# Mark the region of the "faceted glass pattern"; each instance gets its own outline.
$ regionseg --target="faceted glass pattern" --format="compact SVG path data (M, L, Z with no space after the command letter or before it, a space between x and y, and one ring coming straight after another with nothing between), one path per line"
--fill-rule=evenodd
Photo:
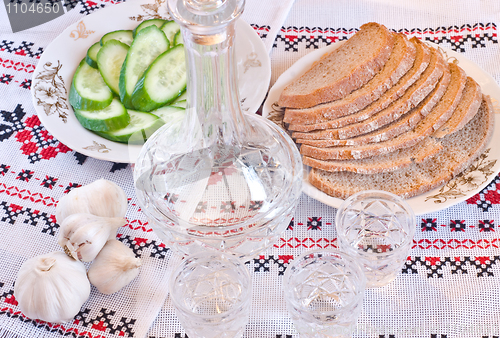
M315 250L304 254L296 258L286 270L284 280L285 301L293 322L301 337L349 337L354 327L361 310L366 280L363 271L355 261L345 253L332 250Z
M180 322L189 337L208 338L226 338L241 337L248 319L251 300L251 277L245 265L233 256L225 256L213 253L192 256L184 261L173 274L170 283L170 296Z
M367 275L367 287L377 287L385 285L394 279L407 258L412 242L415 231L415 216L410 207L398 196L382 191L366 191L354 195L347 199L339 208L336 219L336 227L340 249L352 254L361 262Z

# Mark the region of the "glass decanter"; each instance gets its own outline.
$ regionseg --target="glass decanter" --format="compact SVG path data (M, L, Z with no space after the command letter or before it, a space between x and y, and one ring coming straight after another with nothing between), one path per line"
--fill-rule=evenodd
M302 175L302 161L296 145L282 129L266 119L256 114L244 114L240 107L234 51L235 21L243 10L245 0L168 0L168 6L171 14L180 25L186 51L187 73L187 109L182 121L168 123L158 130L145 144L135 164L134 175L136 192L142 211L147 215L150 225L159 237L172 249L185 255L191 255L200 251L210 249L235 255L241 258L248 258L262 251L273 243L288 226L301 193Z

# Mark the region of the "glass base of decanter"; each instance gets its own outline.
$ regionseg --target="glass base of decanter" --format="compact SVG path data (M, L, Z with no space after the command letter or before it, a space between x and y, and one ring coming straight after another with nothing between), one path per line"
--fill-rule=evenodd
M196 138L188 139L178 126L167 126L160 130L145 144L136 164L134 172L137 196L142 209L146 213L155 232L174 250L189 255L201 250L211 249L235 254L240 257L249 257L263 250L272 244L289 223L301 192L302 176L302 163L296 146L284 132L271 122L257 115L248 116L248 123L255 131L243 144L213 144L204 148Z

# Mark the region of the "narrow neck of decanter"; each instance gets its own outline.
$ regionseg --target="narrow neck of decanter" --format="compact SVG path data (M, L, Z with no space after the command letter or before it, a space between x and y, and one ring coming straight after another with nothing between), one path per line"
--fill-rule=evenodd
M235 22L234 20L217 33L210 35L201 35L194 33L189 29L183 27L182 31L186 53L188 82L187 86L188 94L187 100L189 113L196 113L201 126L206 145L222 142L226 144L238 144L241 136L246 130L246 122L240 107L235 56L234 50Z

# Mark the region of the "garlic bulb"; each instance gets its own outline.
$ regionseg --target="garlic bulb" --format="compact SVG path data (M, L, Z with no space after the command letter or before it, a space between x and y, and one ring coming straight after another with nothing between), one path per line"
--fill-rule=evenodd
M58 242L68 255L79 261L89 262L93 260L109 239L115 239L116 235L117 229L127 223L126 219L121 217L103 217L82 213L72 214L64 218L59 231Z
M136 258L134 252L128 247L116 239L114 239L107 242L90 267L87 274L90 281L101 293L108 294L115 293L128 284L138 275L141 262L139 258Z
M127 209L127 197L124 191L115 183L104 179L99 179L87 185L74 189L59 200L56 209L56 220L60 225L68 215L78 213L88 213L99 216L106 217L124 217Z
M14 288L14 295L22 312L28 317L54 323L62 323L70 321L78 314L82 305L89 297L91 288L83 263L73 260L62 252L53 252L34 257L24 262L19 270Z

